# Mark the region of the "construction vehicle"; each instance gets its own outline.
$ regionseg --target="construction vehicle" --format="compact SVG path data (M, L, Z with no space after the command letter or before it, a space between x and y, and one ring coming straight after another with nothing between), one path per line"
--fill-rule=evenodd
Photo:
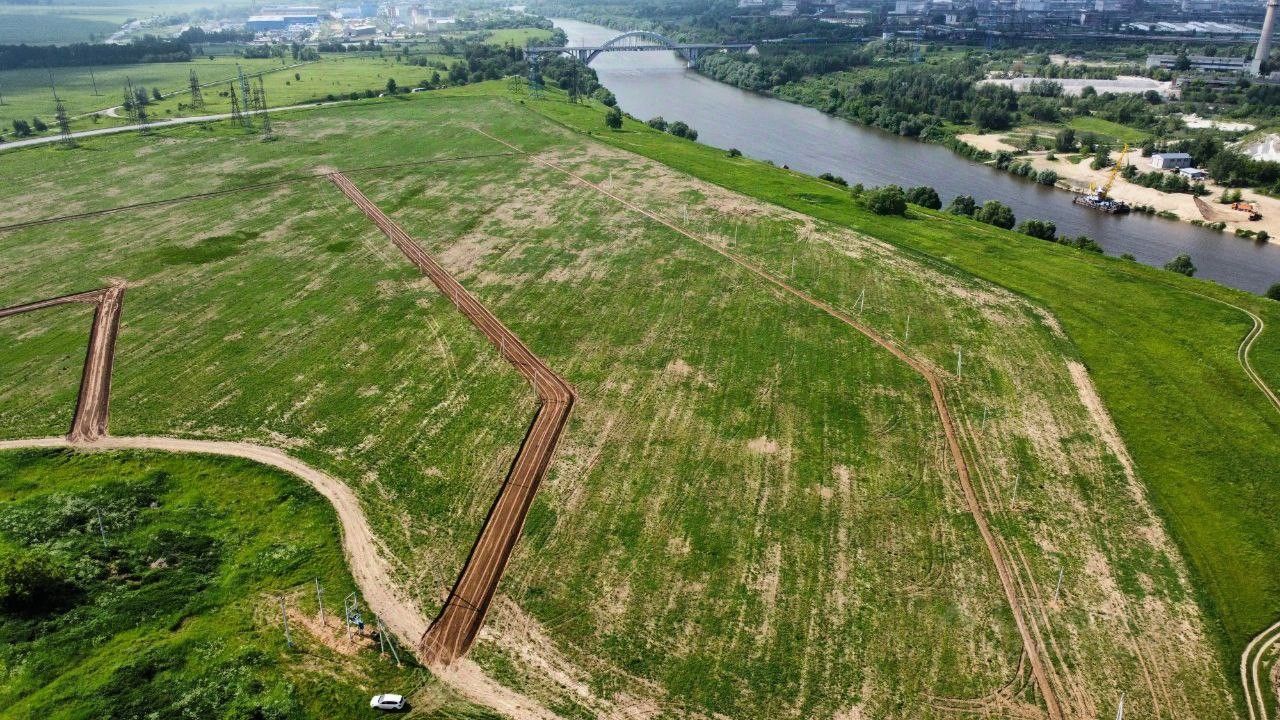
M1075 204L1113 214L1124 214L1130 212L1130 208L1127 203L1110 197L1109 193L1122 168L1127 162L1127 156L1130 150L1129 146L1125 144L1121 152L1120 157L1112 167L1103 186L1097 187L1095 183L1090 184L1088 193L1078 195L1072 200Z
M1239 201L1241 202L1235 202L1231 205L1231 209L1245 212L1249 214L1248 220L1252 221L1260 220L1262 216L1258 211L1256 204L1249 202Z

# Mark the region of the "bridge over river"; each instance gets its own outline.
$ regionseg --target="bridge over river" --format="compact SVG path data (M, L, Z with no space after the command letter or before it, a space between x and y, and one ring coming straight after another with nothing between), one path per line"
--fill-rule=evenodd
M532 46L525 49L526 57L535 65L544 55L571 54L584 64L588 64L605 52L659 52L674 51L691 67L705 52L724 51L754 52L756 47L750 43L678 43L658 33L647 31L632 31L622 33L598 45L542 46Z

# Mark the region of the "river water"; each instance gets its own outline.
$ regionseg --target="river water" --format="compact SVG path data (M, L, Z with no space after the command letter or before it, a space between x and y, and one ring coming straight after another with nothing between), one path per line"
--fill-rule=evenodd
M745 155L815 175L826 171L868 186L891 184L934 186L947 204L957 194L971 194L980 202L996 199L1012 207L1019 219L1037 218L1055 221L1060 235L1092 237L1111 254L1130 253L1143 263L1160 266L1181 252L1191 255L1200 276L1255 293L1280 280L1280 244L1260 243L1170 220L1140 214L1113 216L1072 205L1071 194L1034 183L961 157L943 147L907 139L829 116L815 109L749 92L708 78L688 69L675 53L657 52L601 53L591 65L625 111L644 120L660 114L669 121L683 120L699 132L699 142L722 148L739 148ZM618 30L568 19L554 19L555 25L564 29L571 45L596 45L618 34Z

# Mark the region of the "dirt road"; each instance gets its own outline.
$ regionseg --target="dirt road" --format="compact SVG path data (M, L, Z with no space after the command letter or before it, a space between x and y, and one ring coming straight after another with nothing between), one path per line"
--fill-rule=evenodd
M466 654L477 636L512 551L521 533L530 505L547 470L576 396L571 388L442 267L362 193L344 174L334 173L329 176L333 183L365 213L387 236L488 339L507 361L533 385L541 404L457 580L439 615L421 637L422 654L428 663L444 667Z
M125 288L125 284L117 284L107 288L77 293L0 309L0 318L75 302L87 302L97 304L76 405L68 438L74 442L88 442L105 435L109 410L110 389L114 349Z
M968 464L961 447L957 430L945 398L942 381L929 366L908 355L899 347L856 319L826 303L807 294L741 256L621 197L563 167L545 159L529 155L516 146L477 128L473 128L479 133L544 166L552 169L669 229L712 250L775 287L853 328L892 354L910 367L927 382L955 465L968 509L973 517L994 564L1009 606L1030 661L1032 675L1045 705L1050 720L1061 720L1064 716L1044 658L1048 656L1037 635L1032 631L1016 587L1014 574L1000 548L980 503L972 482Z

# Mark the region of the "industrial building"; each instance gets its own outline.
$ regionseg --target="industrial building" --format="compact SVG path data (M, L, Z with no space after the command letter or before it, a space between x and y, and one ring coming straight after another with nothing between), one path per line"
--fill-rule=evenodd
M319 23L321 14L321 8L309 6L305 7L264 7L259 15L250 16L246 22L246 29L254 32L278 30L283 30L295 25L310 25Z
M1186 56L1192 70L1207 72L1240 72L1248 68L1248 59L1241 57L1226 57L1195 55ZM1146 67L1153 68L1175 69L1180 56L1163 54L1148 55L1146 62Z
M1151 155L1151 164L1153 168L1165 170L1188 168L1191 166L1193 161L1192 156L1186 153L1176 152L1174 153L1159 153Z

